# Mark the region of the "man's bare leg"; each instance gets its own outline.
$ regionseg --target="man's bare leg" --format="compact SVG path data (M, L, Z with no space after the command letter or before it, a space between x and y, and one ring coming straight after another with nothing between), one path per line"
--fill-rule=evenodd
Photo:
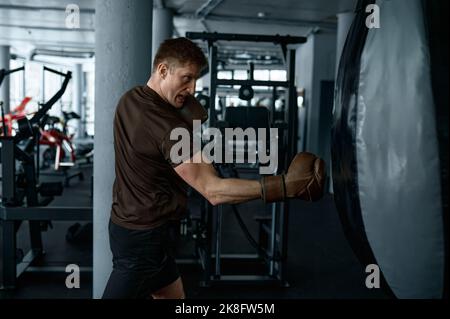
M152 294L153 299L185 299L185 295L182 282L181 277L177 277L179 278L167 286L163 288Z

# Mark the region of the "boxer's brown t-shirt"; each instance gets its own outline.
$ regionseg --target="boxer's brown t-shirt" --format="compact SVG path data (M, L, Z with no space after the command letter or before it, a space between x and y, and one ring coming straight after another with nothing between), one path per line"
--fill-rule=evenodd
M117 106L114 121L115 177L111 218L113 222L126 228L135 229L150 229L161 225L170 220L177 220L185 213L187 198L187 185L177 174L173 169L177 164L170 162L170 149L177 141L170 140L170 133L173 128L180 127L187 129L192 137L192 131L180 116L175 108L164 100L154 91L146 85L133 88L122 96Z

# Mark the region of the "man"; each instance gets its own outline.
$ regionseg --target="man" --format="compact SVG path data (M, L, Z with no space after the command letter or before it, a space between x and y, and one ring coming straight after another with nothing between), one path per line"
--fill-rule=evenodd
M172 221L179 220L186 210L187 192L188 185L197 190L213 205L225 203L238 203L262 197L266 202L282 200L288 197L298 197L308 200L317 200L323 192L324 162L310 153L297 154L286 175L264 177L261 181L220 178L212 165L203 160L201 152L189 154L181 163L174 163L170 157L170 149L177 141L170 139L170 132L175 128L184 128L192 133L192 119L202 115L201 109L193 97L196 81L207 62L200 48L186 38L168 39L161 44L153 62L153 72L146 86L139 86L125 93L118 103L114 123L115 157L116 177L113 188L113 201L109 228L110 244L113 255L113 268L103 296L105 298L185 298L184 289L172 254L169 247L169 226Z

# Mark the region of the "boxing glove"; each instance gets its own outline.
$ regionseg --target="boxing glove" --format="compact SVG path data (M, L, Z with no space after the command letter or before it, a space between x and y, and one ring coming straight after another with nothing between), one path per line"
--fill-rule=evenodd
M178 109L179 113L185 122L192 128L193 124L193 120L200 120L202 124L208 119L208 114L206 110L194 96L188 95L185 99L185 101L182 108Z
M265 176L260 179L261 189L261 197L265 203L269 203L277 201L282 201L288 198L299 198L308 201L317 201L323 196L325 176L326 176L325 162L314 154L306 152L302 152L295 156L290 165L286 174L274 176Z

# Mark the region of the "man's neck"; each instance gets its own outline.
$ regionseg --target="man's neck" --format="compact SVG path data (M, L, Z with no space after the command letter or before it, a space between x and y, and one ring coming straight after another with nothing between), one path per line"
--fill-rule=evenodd
M164 101L168 102L167 100L162 93L160 85L157 81L153 76L151 76L147 83L147 86L157 93Z

